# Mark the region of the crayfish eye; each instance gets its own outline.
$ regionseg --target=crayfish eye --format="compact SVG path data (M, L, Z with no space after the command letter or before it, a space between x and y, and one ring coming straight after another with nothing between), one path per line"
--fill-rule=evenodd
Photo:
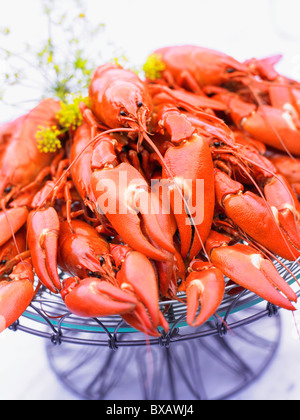
M121 110L120 113L121 116L126 116L126 112L123 110Z
M4 189L4 193L10 193L12 189L12 186L8 186Z
M179 278L177 281L177 285L178 287L182 285L181 284L183 283L183 280Z
M4 259L0 261L0 265L5 265L7 262L8 261Z
M230 74L236 72L236 69L235 69L231 67L232 68L228 68L227 67L226 72Z
M212 140L211 145L212 146L218 148L224 145L221 141L216 140Z
M137 108L138 106L139 108L143 106L143 102L139 101L137 104Z
M100 274L96 272L89 271L88 274L89 277L93 277L101 279L102 278L101 274Z
M100 257L99 261L101 265L104 264L105 260L104 257Z

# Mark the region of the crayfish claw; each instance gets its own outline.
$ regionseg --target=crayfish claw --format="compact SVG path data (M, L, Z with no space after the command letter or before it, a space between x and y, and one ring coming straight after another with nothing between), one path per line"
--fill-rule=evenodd
M33 285L34 277L33 268L30 259L26 259L26 260L19 262L15 267L9 276L9 280L0 280L0 299L1 303L0 308L0 333L2 332L16 321L23 313L31 302L34 296L34 289Z
M68 309L74 314L78 316L95 318L113 315L119 315L124 313L133 311L138 303L135 297L130 294L107 282L97 278L90 277L82 280L75 278L69 278L64 281L64 285L61 294Z
M144 305L139 302L136 307L134 311L129 313L123 314L122 317L124 321L135 329L142 332L147 335L154 337L160 337L161 333L159 332L158 327L161 326L166 333L169 331L169 325L161 312L159 314L159 319L157 327L154 327L152 322L146 309Z
M204 264L203 267L200 271L194 271L187 277L186 282L187 308L187 323L191 326L197 327L205 323L217 310L223 299L225 291L225 282L224 277L221 271L210 264ZM196 314L200 305L202 306L199 314L196 318Z
M57 266L57 248L60 225L59 218L53 206L49 208L37 211L30 212L28 218L28 244L31 252L32 260L36 273L43 285L54 293L58 293L61 288L61 282L58 275Z
M117 275L117 280L120 288L133 294L138 300L147 310L152 324L156 330L160 322L159 297L158 282L156 276L156 274L151 263L147 257L139 252L133 251L128 253Z
M146 181L136 169L127 163L122 163L115 168L97 171L94 171L91 178L92 186L97 202L97 207L107 218L113 227L121 237L131 248L143 253L150 258L159 261L165 261L167 258L163 250L169 250L174 251L173 243L170 244L160 225L155 213L150 206L154 205L153 198L148 191L148 185ZM160 245L162 249L158 249L149 242L142 230L143 223L153 236L153 240ZM148 211L143 207L149 205ZM110 185L118 188L107 187ZM122 213L122 219L118 216ZM126 184L123 179L126 178Z
M215 266L221 270L223 274L239 285L251 291L274 305L293 311L296 309L291 302L297 302L297 295L279 274L274 265L258 251L250 246L242 244L236 244L232 246L228 246L228 238L216 232L212 231L207 241L206 245L210 254L211 261Z

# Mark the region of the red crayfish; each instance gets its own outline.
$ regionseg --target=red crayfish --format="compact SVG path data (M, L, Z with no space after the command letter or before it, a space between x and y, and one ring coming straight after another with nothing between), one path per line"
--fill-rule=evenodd
M0 275L0 330L4 330L21 315L33 298L40 284L60 295L71 312L82 317L99 317L119 314L129 325L149 335L158 336L170 328L159 304L164 299L176 299L179 291L186 293L187 321L190 326L201 326L217 311L223 299L228 279L273 304L294 311L298 296L278 273L271 260L280 257L294 262L300 255L299 217L300 209L298 198L300 181L283 166L284 159L299 155L299 84L277 73L274 67L279 57L248 60L242 63L220 52L189 45L161 48L151 55L145 67L146 77L144 81L133 72L115 64L105 64L96 69L89 88L89 105L81 104L82 124L75 130L65 133L62 150L54 153L39 152L35 139L38 125L55 126L58 103L53 100L44 101L30 113L0 127L0 190L2 210L0 214ZM62 284L58 275L58 267L70 275ZM34 290L34 273L39 281ZM30 151L25 157L24 148Z

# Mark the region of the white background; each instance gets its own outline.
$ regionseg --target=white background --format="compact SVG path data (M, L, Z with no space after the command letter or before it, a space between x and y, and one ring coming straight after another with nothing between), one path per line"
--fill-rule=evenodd
M149 1L137 0L84 0L87 15L94 23L105 23L105 29L98 46L106 53L104 40L118 47L129 58L131 63L141 65L153 50L161 46L190 43L220 50L241 60L253 57L261 57L281 53L284 57L277 68L286 75L300 80L300 2L296 0L253 0L249 1L235 0L153 0ZM0 337L0 399L53 399L76 398L61 387L49 368L44 351L44 340L21 333L6 331ZM295 321L299 316L297 311L295 319L288 313L284 313L284 334L279 352L272 364L259 381L236 398L247 399L300 399L300 342L295 329ZM0 27L8 27L11 31L9 48L18 50L24 42L34 45L47 36L45 19L42 13L40 0L0 0ZM19 113L20 109L0 104L0 122L8 120ZM9 97L10 101L26 100L28 93L14 89ZM59 4L67 10L71 5L69 0L61 0ZM1 62L1 73L7 64Z
M101 52L103 58L111 59L113 54L117 55L124 54L128 57L130 64L140 66L152 51L163 46L190 43L220 50L241 60L253 57L262 57L275 54L283 54L284 58L278 65L278 70L294 78L300 78L300 28L298 20L299 16L300 4L297 0L251 0L251 2L240 0L154 0L147 2L140 0L82 0L86 15L93 24L105 23L105 31L96 38L92 45L87 45L90 57ZM8 27L11 31L9 37L0 37L1 46L17 52L24 50L24 44L29 44L35 51L39 51L39 46L43 45L48 36L47 20L43 12L41 0L9 0L11 1L0 0L0 28ZM15 104L36 97L37 92L19 89L11 89L9 101ZM0 105L0 121L5 121L24 110L17 108L5 107ZM55 1L60 5L60 9L70 14L74 13L72 0ZM3 59L1 63L1 72L7 68Z

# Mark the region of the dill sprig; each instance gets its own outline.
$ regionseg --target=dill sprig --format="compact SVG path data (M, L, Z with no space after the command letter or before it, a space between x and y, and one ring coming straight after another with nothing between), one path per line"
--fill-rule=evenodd
M162 76L162 74L166 67L164 63L161 58L162 58L161 55L156 54L153 54L149 55L147 60L143 66L143 70L145 74L145 75L148 79L153 80L160 79Z
M39 126L39 130L36 134L37 144L38 150L42 153L53 153L55 152L62 147L62 146L61 142L59 138L62 133L55 125L54 126L48 127Z
M60 138L67 132L70 130L74 131L81 125L83 120L79 105L82 101L89 107L89 101L88 97L83 97L80 95L76 97L73 93L70 98L60 102L61 107L56 116L58 122L58 126L44 127L39 125L39 129L36 134L37 146L40 152L45 153L51 153L55 152L62 147L61 140Z
M74 130L82 124L82 115L79 106L80 103L83 102L89 107L89 97L82 97L82 95L75 97L75 95L71 94L72 100L68 102L66 101L61 101L61 107L60 111L56 115L59 125L65 130L69 130L70 129Z

